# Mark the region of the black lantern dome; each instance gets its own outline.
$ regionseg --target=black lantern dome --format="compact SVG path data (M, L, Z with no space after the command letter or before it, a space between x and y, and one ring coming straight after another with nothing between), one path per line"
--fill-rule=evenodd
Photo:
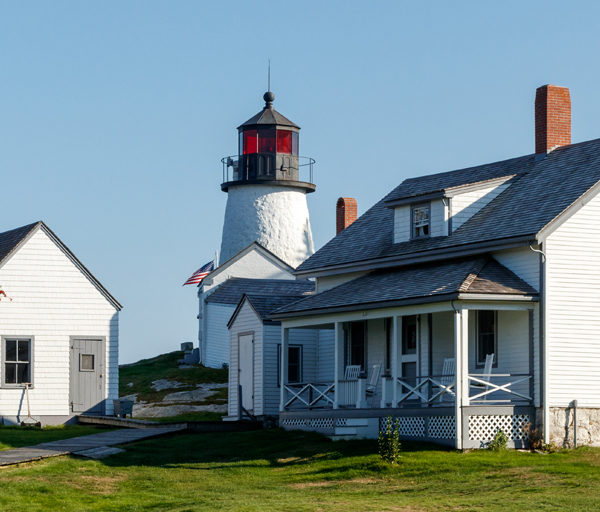
M227 191L230 186L248 184L264 184L268 181L272 184L301 188L308 192L313 192L316 188L312 181L312 167L314 163L313 159L299 156L299 135L300 127L288 119L273 108L273 102L276 96L270 90L264 94L265 106L260 112L238 127L239 136L238 157L227 157L223 159L224 171L222 190ZM233 172L230 177L229 167L233 168Z

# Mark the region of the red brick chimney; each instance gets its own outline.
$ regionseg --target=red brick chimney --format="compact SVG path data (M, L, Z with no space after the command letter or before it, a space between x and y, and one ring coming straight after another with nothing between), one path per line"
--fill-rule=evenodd
M547 153L558 147L571 144L571 103L569 89L565 87L561 87L553 85L545 85L540 87L536 90L535 107L535 150L536 154L543 153Z
M337 201L336 206L336 235L338 234L352 224L357 218L357 199L340 197Z

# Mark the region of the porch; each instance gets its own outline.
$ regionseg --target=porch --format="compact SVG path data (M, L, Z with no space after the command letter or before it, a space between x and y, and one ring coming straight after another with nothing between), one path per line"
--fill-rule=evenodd
M332 435L348 435L376 437L382 420L389 416L398 417L401 436L406 439L428 440L461 448L479 447L492 439L499 428L509 436L512 446L521 446L526 436L526 425L535 423L535 408L539 399L539 353L535 329L536 302L486 301L462 301L342 314L328 324L321 323L323 318L312 320L314 328L331 330L333 336L319 336L312 352L305 354L313 363L303 372L294 367L292 380L288 377L290 329L310 327L307 320L282 322L280 423L282 427L315 430Z

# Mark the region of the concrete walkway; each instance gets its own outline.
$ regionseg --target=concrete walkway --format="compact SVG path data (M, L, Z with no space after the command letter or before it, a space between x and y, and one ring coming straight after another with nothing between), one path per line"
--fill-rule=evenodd
M4 466L39 460L45 458L71 454L95 458L99 458L118 452L118 449L109 449L108 447L132 442L185 430L187 426L183 425L177 425L139 429L133 429L127 428L55 441L0 452L0 466Z

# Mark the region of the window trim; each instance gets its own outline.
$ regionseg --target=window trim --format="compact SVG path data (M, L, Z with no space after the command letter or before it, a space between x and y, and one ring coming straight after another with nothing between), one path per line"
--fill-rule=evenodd
M21 383L5 383L5 373L6 351L6 340L29 340L30 344L29 364L30 366L30 384L29 389L34 389L35 385L34 386L35 375L34 368L35 354L34 350L35 346L35 337L32 335L2 335L0 338L1 342L0 353L0 389L24 389L25 386Z
M288 384L295 384L303 382L304 365L303 364L303 344L288 344L288 353L290 348L299 348L299 376L300 380L296 382L289 382L289 352L288 355ZM277 347L277 387L280 388L281 386L281 350L282 344L278 342Z
M431 202L424 202L422 203L410 204L410 240L418 239L422 239L431 237L431 229L432 225L431 212ZM427 235L423 235L417 236L415 232L414 215L414 210L417 208L423 208L426 207L428 211L428 222L429 232Z
M475 316L475 366L477 369L481 369L485 367L485 356L480 363L479 334L479 315L481 311L490 311L488 310L475 310L478 312ZM492 365L493 369L498 367L498 310L492 310L494 314L494 360Z

